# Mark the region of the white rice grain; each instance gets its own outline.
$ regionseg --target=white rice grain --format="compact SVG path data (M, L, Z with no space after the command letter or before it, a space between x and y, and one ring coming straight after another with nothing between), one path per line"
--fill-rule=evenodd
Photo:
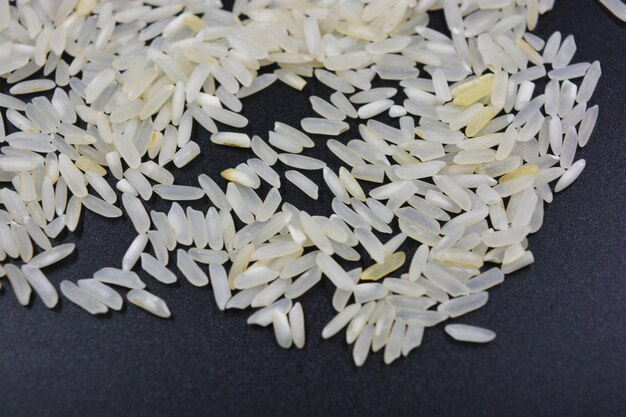
M164 300L142 289L132 289L127 293L127 298L130 302L155 315L162 318L170 318L171 313Z
M83 290L70 281L65 280L60 283L60 289L64 296L74 303L93 315L106 313L108 310L107 306L89 295Z
M445 326L445 331L453 338L458 341L473 343L488 343L495 339L496 335L493 331L479 327L461 324L452 324Z

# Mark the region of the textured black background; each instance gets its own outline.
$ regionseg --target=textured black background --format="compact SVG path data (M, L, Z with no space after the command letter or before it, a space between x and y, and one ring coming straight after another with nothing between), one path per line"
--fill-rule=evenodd
M507 277L505 284L491 291L489 304L462 321L495 329L499 338L486 346L469 346L452 342L439 327L427 330L422 347L390 366L384 366L381 353L371 354L363 369L355 368L343 334L325 342L318 334L334 313L330 304L332 286L325 282L302 298L307 322L307 343L304 350L280 350L270 328L249 327L244 323L249 313L217 311L209 288L196 289L183 280L170 288L148 279L150 289L168 302L174 317L164 321L131 306L95 319L65 300L51 312L37 298L29 308L19 306L8 285L4 285L0 302L0 416L168 415L407 415L606 416L626 414L626 341L624 205L624 137L626 28L594 1L558 1L554 11L541 17L537 33L545 38L556 29L577 36L576 61L600 60L604 73L593 100L601 109L597 127L588 146L576 155L587 159L587 168L573 186L558 195L547 208L543 229L529 240L536 259L535 265ZM54 283L88 277L101 266L121 266L121 259L134 234L128 219L104 220L88 213L74 236L65 234L57 243L76 241L79 249L68 261L46 272ZM276 119L292 124L311 114L306 96L313 94L328 98L329 90L312 82L301 96L278 82L264 94L244 100L244 112L251 122L246 131L264 136ZM249 153L211 146L206 134L195 128L194 137L206 152L181 172L176 181L191 184L201 171L215 177L221 169L248 159ZM314 203L284 180L285 199L316 212L328 214L329 192L323 188L319 203ZM310 154L325 158L336 169L337 161L321 143ZM434 27L442 27L441 14L433 15ZM149 207L164 209L165 205L154 198ZM207 208L205 200L195 206Z

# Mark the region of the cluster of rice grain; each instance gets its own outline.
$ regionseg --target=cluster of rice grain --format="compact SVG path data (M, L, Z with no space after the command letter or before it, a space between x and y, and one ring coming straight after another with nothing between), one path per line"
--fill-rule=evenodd
M93 315L120 309L124 301L117 289L127 289L126 300L162 318L171 316L165 301L149 292L137 271L167 285L178 279L167 267L174 252L176 268L192 286L211 286L218 309L257 308L247 323L273 328L280 347L305 346L303 305L294 301L326 277L336 288L331 303L338 313L321 332L325 339L345 328L357 367L364 363L370 351L383 350L386 364L420 346L425 329L480 308L489 300L487 290L503 282L504 276L534 262L526 237L541 228L545 205L579 176L586 164L575 152L587 144L598 116L598 106L587 106L601 73L599 63L571 63L577 48L573 37L556 32L546 42L531 33L540 15L551 9L555 0L432 1L385 0L308 3L236 0L231 13L214 0L145 1L45 0L12 3L0 0L1 75L11 86L9 95L0 94L0 106L15 132L7 134L0 116L0 179L8 184L0 190L0 275L7 278L20 304L27 305L33 288L48 308L57 305L58 293L41 270L64 259L76 249L72 243L52 247L52 241L64 230L75 231L84 208L104 217L128 216L137 233L118 267L95 270L92 278L60 282L62 295ZM312 76L335 91L328 97L310 97L312 112L297 128L277 121L265 139L240 132L249 122L241 113L244 98L260 92L278 80L300 91ZM210 132L214 144L251 149L252 159L221 172L221 179L200 174L197 186L177 185L171 167L183 168L201 153L203 145L194 141L193 122ZM287 166L285 178L312 199L329 190L334 196L331 216L313 216L283 200L276 164ZM466 342L488 342L496 336L492 331L452 323L445 328L451 337ZM301 152L323 142L343 164L337 172ZM428 11L443 9L450 37L428 27ZM348 119L360 119L359 138L344 143L338 136L349 129ZM148 209L152 198L172 201L167 213ZM211 204L205 212L186 207L183 202L204 199ZM306 172L322 170L324 183L315 185ZM383 113L398 121L396 127L374 119ZM406 240L414 241L414 254L398 250ZM375 86L380 79L397 81L397 88ZM368 266L346 271L338 261ZM264 195L258 195L262 181L272 188ZM549 80L543 93L538 92L541 79ZM46 79L28 78L42 69ZM602 1L619 14L619 4ZM23 93L35 96L27 102L17 97Z

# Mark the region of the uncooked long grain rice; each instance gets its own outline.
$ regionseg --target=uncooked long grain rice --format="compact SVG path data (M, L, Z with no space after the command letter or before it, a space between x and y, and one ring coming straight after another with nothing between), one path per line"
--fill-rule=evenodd
M336 288L331 303L338 313L321 332L326 339L345 327L356 366L362 366L371 351L383 350L386 364L420 346L425 328L476 309L487 303L488 289L503 282L504 276L534 262L526 237L541 227L546 203L552 202L551 181L557 193L572 184L585 167L585 159L576 160L577 147L587 145L598 117L599 108L588 104L601 76L600 63L572 63L577 47L573 36L556 32L545 41L531 32L553 1L479 1L469 6L453 0L441 2L450 37L425 26L433 2L397 2L380 0L359 9L350 4L318 4L314 9L300 3L236 2L233 13L218 9L218 4L140 2L124 9L115 2L62 2L54 13L47 2L0 2L0 31L12 47L3 52L0 68L11 95L0 94L8 125L0 118L0 181L0 253L12 258L0 268L0 276L7 275L20 304L30 303L31 285L48 308L55 306L59 295L41 270L62 260L75 251L72 243L52 247L51 241L65 229L74 233L80 222L83 207L102 217L128 216L137 233L122 260L122 269L106 267L94 272L93 278L60 283L61 294L93 315L121 309L123 298L111 285L130 289L125 296L132 303L164 319L172 315L164 300L151 293L133 269L140 258L142 271L166 285L178 280L167 266L171 252L177 251L176 266L193 286L211 284L218 309L261 307L247 322L273 328L280 347L304 347L304 312L300 303L292 303L326 276ZM257 123L243 115L244 99L271 86L277 79L301 92L313 76L332 92L310 97L312 111L299 123L304 132L278 121L265 138L240 132ZM207 131L213 144L250 149L256 157L221 171L221 177L199 174L198 186L178 184L171 165L185 170L208 144L196 140L194 122ZM272 167L278 162L291 168L284 176L309 196L318 199L318 185L306 170L321 170L325 185L333 195L331 216L314 216L282 200L280 174ZM445 329L456 341L487 342L496 336L488 330L453 323ZM340 163L339 168L303 154L323 139ZM168 212L148 211L153 193L172 203ZM356 135L346 141L336 138L350 129L345 117L362 119ZM600 0L617 17L626 20L626 12L620 1ZM206 211L181 206L179 202L202 199L206 194L210 206ZM364 267L347 271L337 260L365 262ZM417 247L413 254L399 249L409 239ZM384 112L394 119L390 125L375 119ZM390 224L397 219L402 233L393 236ZM407 255L411 257L406 273L390 276L405 265ZM262 67L275 63L280 68L263 74ZM123 193L121 205L108 179ZM12 263L15 258L27 263L20 270ZM484 261L501 264L485 271ZM32 78L42 66L45 78ZM12 95L36 95L23 101ZM145 252L149 242L154 255Z

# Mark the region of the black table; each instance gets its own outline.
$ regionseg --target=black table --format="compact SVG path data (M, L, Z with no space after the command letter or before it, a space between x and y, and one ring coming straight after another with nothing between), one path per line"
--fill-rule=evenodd
M624 205L625 179L624 144L626 97L625 71L626 27L594 1L558 1L554 11L540 18L537 33L545 39L555 30L575 35L578 47L575 62L600 60L604 73L592 102L600 105L600 118L589 145L576 154L587 160L587 168L573 186L558 194L546 210L544 226L529 242L537 260L532 266L506 277L505 284L491 291L489 304L459 321L496 330L498 338L486 346L469 346L451 341L440 326L426 331L423 346L390 366L384 366L381 353L371 354L363 368L356 369L343 333L326 342L319 337L321 330L334 313L330 303L333 287L325 281L303 298L308 338L304 350L278 348L271 329L246 326L248 312L230 311L222 313L215 306L211 290L194 288L183 280L170 288L148 279L150 290L166 300L174 315L171 320L161 320L133 306L125 306L122 312L93 318L65 299L51 312L36 298L29 308L19 306L6 282L0 300L0 416L167 415L395 415L610 416L626 414L626 311L624 278L626 274ZM85 213L83 224L73 237L64 233L56 243L77 241L77 252L67 261L46 271L56 285L62 280L86 278L103 266L121 266L122 256L135 235L127 218L109 220ZM312 82L302 95L277 82L264 94L244 100L244 113L252 122L245 131L265 137L276 119L293 125L311 113L307 98L312 93L328 98L329 89ZM251 154L212 146L205 131L194 130L194 138L205 150L203 156L178 173L177 182L191 185L201 171L215 177L220 170L246 160ZM320 213L329 213L330 194L325 188L316 204L284 180L283 194L296 205ZM321 144L309 155L322 155L334 169L339 162ZM167 206L153 198L149 207L164 210ZM442 27L442 15L433 14L434 26ZM208 208L205 199L195 206ZM321 185L321 175L311 177Z

